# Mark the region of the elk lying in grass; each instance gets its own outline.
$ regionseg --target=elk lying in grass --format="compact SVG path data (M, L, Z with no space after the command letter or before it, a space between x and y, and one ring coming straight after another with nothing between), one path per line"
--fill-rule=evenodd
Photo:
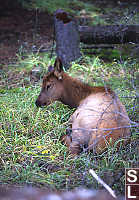
M129 127L129 119L126 111L124 106L114 92L110 88L100 87L92 87L76 79L71 77L66 73L62 69L62 65L60 59L57 58L54 67L44 76L43 81L41 92L36 101L36 105L40 107L48 105L55 101L60 101L64 104L68 105L72 108L78 108L71 117L72 129L71 134L68 134L63 137L64 143L69 147L71 154L76 154L80 153L83 147L87 146L88 151L92 149L98 152L102 151L107 145L107 142L111 142L112 145L117 139L129 136L130 132Z

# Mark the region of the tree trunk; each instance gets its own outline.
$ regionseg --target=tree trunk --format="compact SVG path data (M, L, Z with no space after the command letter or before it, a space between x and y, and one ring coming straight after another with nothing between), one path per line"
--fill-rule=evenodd
M105 26L94 26L90 27L86 26L80 26L78 27L80 35L80 42L82 42L86 44L122 44L131 42L134 43L139 43L139 25L107 25Z
M79 47L80 41L78 30L78 26L74 20L64 11L60 9L56 11L54 15L54 25L55 31L56 49L56 53L58 57L62 60L62 64L64 65L65 69L68 69L70 66L70 62L75 60L81 56Z
M81 55L79 47L80 42L82 42L86 44L103 44L103 46L106 44L114 44L135 43L139 43L139 25L115 25L99 26L101 25L88 27L89 26L78 26L76 22L73 18L69 16L69 14L64 11L60 9L54 13L54 25L55 31L56 49L56 53L58 57L62 60L62 63L66 70L70 67L70 62L75 60L79 58ZM108 47L113 47L109 45L108 45Z

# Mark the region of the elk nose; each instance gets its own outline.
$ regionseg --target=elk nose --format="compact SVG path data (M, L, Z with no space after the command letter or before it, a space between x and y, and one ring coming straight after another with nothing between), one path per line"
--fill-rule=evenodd
M35 103L37 107L41 107L41 105L39 101L38 102L38 98Z

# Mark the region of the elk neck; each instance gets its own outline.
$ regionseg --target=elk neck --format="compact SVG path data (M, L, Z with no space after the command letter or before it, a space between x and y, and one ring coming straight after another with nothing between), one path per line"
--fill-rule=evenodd
M82 82L76 79L69 76L68 74L64 73L63 74L63 78L62 82L63 80L64 91L60 100L63 103L71 107L72 108L77 108L79 105L81 101L82 100L86 98L88 96L93 92L93 87L89 86L89 85Z

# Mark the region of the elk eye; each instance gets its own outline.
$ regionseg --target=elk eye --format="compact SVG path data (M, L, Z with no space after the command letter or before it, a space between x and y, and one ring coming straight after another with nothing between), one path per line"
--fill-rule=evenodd
M52 85L47 85L46 89L48 90L51 86Z

